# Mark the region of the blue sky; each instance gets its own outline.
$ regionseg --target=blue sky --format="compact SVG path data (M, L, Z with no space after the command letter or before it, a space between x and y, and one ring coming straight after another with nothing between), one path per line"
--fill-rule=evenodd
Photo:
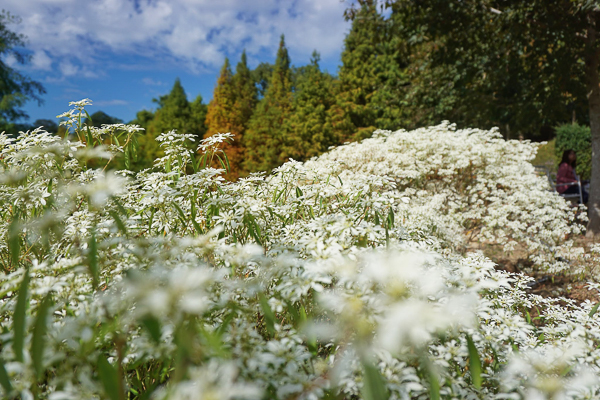
M151 99L169 92L176 77L180 78L190 101L200 93L207 103L212 96L218 72L226 56L235 67L243 49L246 49L251 69L262 61L273 62L281 33L285 35L292 62L295 66L306 65L314 48L321 53L322 67L332 73L337 73L344 38L350 26L343 18L344 9L350 4L338 0L84 0L3 0L2 8L21 18L22 23L10 25L9 29L27 35L27 48L33 55L31 63L25 66L16 65L11 59L5 61L45 86L44 105L29 101L25 108L32 122L39 118L52 118L68 109L68 102L90 97L95 104L88 109L90 113L100 110L127 121L133 119L137 111L155 107Z

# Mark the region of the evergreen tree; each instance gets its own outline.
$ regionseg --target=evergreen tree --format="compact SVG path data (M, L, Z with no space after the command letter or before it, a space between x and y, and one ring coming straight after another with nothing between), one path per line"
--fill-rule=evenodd
M90 115L91 121L87 118L85 119L85 123L98 128L104 125L123 123L123 120L109 115L102 111L98 111Z
M233 77L228 58L225 58L224 64L220 71L220 75L213 93L213 97L208 106L206 118L206 124L207 128L206 137L212 136L217 133L223 133L230 132L232 126L231 121L231 116L233 109L234 98L233 81Z
M282 128L292 110L292 91L290 67L290 59L285 45L284 36L282 35L272 76L264 96L258 104L257 108L249 122L249 127L244 139L244 144L246 149L245 168L248 172L257 171L268 171L286 161L282 152L284 145L284 132Z
M231 116L232 127L231 131L234 135L233 149L232 154L237 156L232 164L230 158L231 170L231 178L234 179L247 174L243 167L243 163L245 156L244 138L251 118L257 105L257 89L247 64L247 59L245 51L243 51L241 58L236 67L236 72L232 80L235 99Z
M341 141L352 139L356 140L369 136L376 129L397 129L403 121L402 108L402 88L406 81L404 74L404 65L402 61L402 48L400 40L391 34L390 23L377 10L377 2L373 0L359 0L357 9L352 8L346 12L346 18L352 20L352 27L345 40L345 45L342 55L342 65L339 72L338 103L329 112L332 126Z
M145 109L141 110L136 113L136 118L130 122L128 123L138 125L143 128L147 131L155 116L153 112Z
M158 108L155 114L155 118L149 128L151 132L155 137L162 133L175 129L184 133L189 124L191 113L190 106L185 92L178 77L177 78L170 93L152 101L158 104Z
M271 77L273 73L274 66L272 64L265 62L261 62L255 69L251 71L251 76L254 83L258 91L258 98L261 99L265 96Z
M151 132L150 128L154 120L155 114L151 111L145 109L137 112L136 117L131 123L139 126L145 129L138 138L138 158L132 162L131 170L139 171L153 166L153 161L161 152L158 142L156 142L154 134Z
M147 123L147 129L145 137L140 138L140 145L143 159L147 161L161 157L163 153L155 139L160 133L164 133L174 129L182 133L194 134L198 140L194 143L190 143L190 147L195 149L198 143L206 131L204 123L206 112L206 106L202 102L202 97L198 96L191 104L187 101L187 96L181 84L179 78L177 78L170 93L153 100L158 106L153 119ZM138 117L145 119L148 115L138 113Z
M207 131L206 120L208 109L207 105L203 103L203 99L201 95L198 95L194 101L189 105L190 109L190 118L185 129L186 133L192 134L196 136L196 141L193 147L196 147L201 139L205 136Z
M246 54L244 50L240 61L236 67L236 75L232 74L227 58L223 66L213 94L213 100L210 102L206 122L208 129L206 137L213 135L219 132L223 133L228 132L234 135L232 143L228 143L223 146L231 168L227 178L233 180L246 174L242 167L244 156L243 138L257 101L257 90L248 67Z
M41 96L46 93L44 87L39 83L20 73L17 68L10 66L6 61L10 56L18 64L25 65L30 61L31 55L24 49L26 37L9 30L8 25L12 23L21 23L19 19L3 9L0 13L0 131L16 131L23 130L24 126L13 122L28 117L22 107L28 100L36 100L39 105L43 103Z
M236 72L233 78L233 84L235 93L234 112L234 123L240 130L240 135L243 135L248 126L248 123L256 107L258 94L256 85L251 72L248 67L246 53L243 51L241 58L236 67Z
M240 142L241 137L235 126L233 113L235 100L235 94L233 82L233 75L230 66L229 61L226 57L224 64L220 71L220 75L213 93L213 97L208 106L208 110L206 116L206 121L207 131L205 136L208 137L218 133L232 133L234 136L234 142L225 144L223 148L228 159L231 169L228 178L233 179L238 178L239 166L242 160L242 148ZM218 163L215 167L219 167Z
M299 69L297 75L292 114L285 124L285 139L284 157L303 161L327 151L330 146L338 144L334 136L332 127L328 120L327 112L335 103L335 96L333 92L333 86L334 78L327 73L321 71L319 65L319 54L315 51L312 56L310 65Z
M427 73L424 78L414 84L423 97L429 97L431 106L443 101L450 105L447 110L459 110L458 114L470 114L464 122L484 127L484 122L505 127L507 136L510 131L535 132L543 125L570 120L572 112L586 110L591 129L592 167L590 187L589 221L586 236L600 236L600 11L597 1L547 1L543 0L517 1L482 0L461 1L435 0L391 0L386 2L392 9L392 15L398 34L411 39L417 50L424 44L429 46L428 51L420 55Z

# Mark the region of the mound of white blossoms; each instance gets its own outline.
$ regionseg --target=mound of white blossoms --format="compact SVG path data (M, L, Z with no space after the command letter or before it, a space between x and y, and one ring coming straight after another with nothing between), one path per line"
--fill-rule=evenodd
M546 179L537 175L530 163L537 147L529 142L505 141L495 131L459 130L447 124L409 132L376 132L371 139L339 147L304 164L290 161L269 175L254 175L234 183L223 180L222 171L209 168L226 134L202 141L199 155L189 149L190 136L170 131L158 138L166 154L152 169L137 174L90 168L96 158L131 157L138 127L121 125L85 130L80 124L85 100L66 115L73 132L88 142L68 141L38 129L13 139L0 134L0 262L5 272L1 279L0 384L3 398L80 399L94 398L211 399L302 399L306 398L425 399L525 398L530 399L590 399L599 396L600 320L593 305L545 299L526 293L528 278L499 271L481 254L467 252L468 240L503 245L508 252L517 246L530 255L534 269L556 272L571 270L573 262L596 260L564 239L580 232L573 209L549 189Z

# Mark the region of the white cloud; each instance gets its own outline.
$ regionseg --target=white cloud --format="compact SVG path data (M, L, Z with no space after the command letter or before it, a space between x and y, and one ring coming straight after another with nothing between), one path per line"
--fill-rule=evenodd
M32 59L32 63L33 68L43 70L51 70L52 64L52 59L48 56L46 52L42 50L41 50L34 52Z
M129 102L124 100L116 99L112 99L114 100L98 101L94 102L95 107L96 106L104 106L102 107L111 106L118 106L125 105L129 104Z
M2 61L8 66L12 68L18 66L19 63L13 54L8 54L2 58Z
M265 50L275 52L280 34L284 32L291 55L307 61L313 49L317 49L324 59L337 57L343 44L343 38L349 26L343 19L343 12L347 4L338 0L298 0L294 2L274 0L224 0L217 2L210 0L136 0L132 1L116 0L79 1L75 0L5 0L2 7L22 18L23 24L10 26L28 36L28 47L35 52L33 68L48 69L57 60L62 76L91 75L102 68L101 58L110 53L126 57L132 54L181 62L193 70L219 67L226 55L238 55L244 47L252 59ZM112 62L120 63L113 55Z
M165 83L159 80L155 80L151 78L147 77L142 79L142 83L143 83L148 86L162 86L166 85Z

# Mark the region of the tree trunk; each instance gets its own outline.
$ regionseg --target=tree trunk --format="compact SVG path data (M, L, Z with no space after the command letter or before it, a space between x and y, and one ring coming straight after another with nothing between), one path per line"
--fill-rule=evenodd
M593 11L588 14L588 21L586 55L586 71L588 100L592 148L592 166L588 207L589 209L588 213L589 219L586 236L591 237L600 235L600 79L599 75L600 59L600 47L598 46L596 20L596 12Z

